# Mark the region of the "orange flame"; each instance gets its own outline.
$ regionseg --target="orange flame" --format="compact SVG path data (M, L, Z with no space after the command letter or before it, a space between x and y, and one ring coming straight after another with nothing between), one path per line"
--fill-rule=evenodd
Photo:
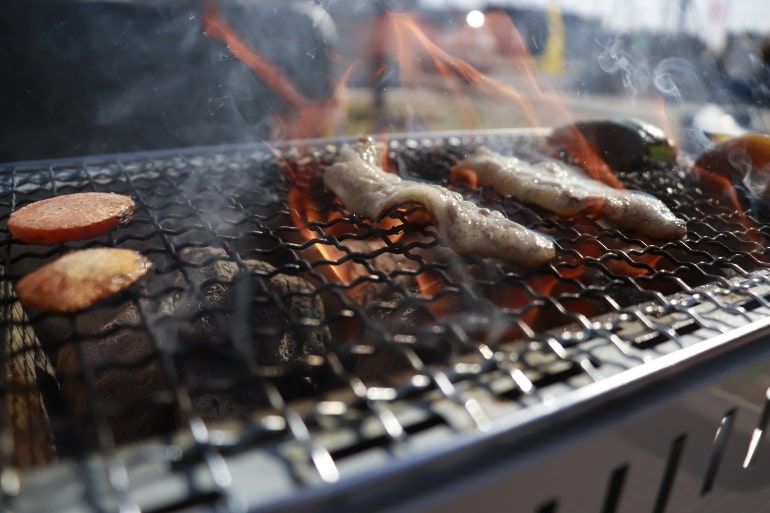
M293 226L297 228L300 240L312 243L297 250L298 254L312 265L314 269L331 282L350 285L346 290L347 295L355 301L364 301L366 288L372 283L366 281L353 285L355 281L372 274L365 265L354 260L350 255L357 252L365 253L369 255L388 244L395 244L405 236L405 230L401 229L403 221L395 217L385 217L373 223L375 228L382 231L381 238L360 238L360 226L349 221L338 206L338 201L323 194L320 175L315 161L308 166L300 162L290 162L282 156L280 152L273 148L273 153L282 165L292 184L287 195L290 216ZM371 263L381 262L375 257ZM419 217L410 215L410 219Z
M527 47L515 26L505 13L489 13L499 30L502 24L507 23L508 27L507 31L516 46L525 54L523 58L517 58L516 68L522 71L529 89L530 99L513 87L482 72L465 60L451 55L431 40L413 17L405 13L389 13L388 15L393 25L398 45L398 60L402 70L413 70L411 47L408 42L414 40L427 52L450 92L460 100L456 103L463 111L466 122L466 127L475 125L468 107L468 97L461 95L457 81L450 79L457 75L481 92L492 97L501 97L514 103L533 127L541 125L537 112L545 111L556 112L562 123L570 123L571 117L564 106L564 100L556 93L546 94L538 83L534 60L526 49ZM591 177L615 188L624 188L622 184L597 152L593 150L579 130L574 129L573 137L569 140L570 146L566 148ZM545 107L539 111L534 108L534 101L542 103Z
M311 100L301 93L294 85L290 78L283 73L278 65L272 62L243 40L239 35L227 22L216 1L205 2L203 17L203 22L206 32L213 37L223 40L232 54L251 69L283 102L291 114L287 116L275 111L273 115L284 137L291 139L312 137L324 134L329 135L336 130L335 125L339 123L339 114L347 110L347 81L354 63L350 66L337 85L331 98L322 100Z
M435 316L442 317L451 312L453 308L450 299L446 296L441 297L440 292L446 287L445 283L437 273L426 270L416 275L416 280L420 294L427 297L429 301L428 306Z
M469 96L461 94L466 83L490 96L507 100L518 109L533 127L541 124L539 117L546 110L560 115L564 123L571 121L563 103L556 93L546 94L539 85L533 59L527 52L514 63L523 74L530 96L526 96L510 85L485 74L465 60L450 54L433 41L411 15L388 12L387 16L397 44L397 57L402 78L407 83L415 69L412 48L415 43L426 51L449 92L457 97L467 127L479 123ZM346 220L339 210L323 204L319 194L320 188L311 186L315 177L308 176L308 170L283 161L284 166L294 182L288 193L289 215L302 240L314 242L298 250L327 280L348 284L369 273L367 268L351 259L346 247L331 240L357 230L356 226ZM347 80L353 67L348 68L331 101L313 101L305 97L279 68L242 40L228 24L214 4L209 3L204 14L205 27L209 34L226 42L231 52L251 69L295 113L292 119L275 112L276 119L287 137L310 137L328 117L329 108L345 102ZM576 281L590 282L590 262L560 263L558 270L548 269L517 284L501 284L487 293L487 298L497 306L522 311L521 320L532 327L547 328L554 315L564 315L547 304L532 304L534 300L561 294L568 298L560 301L564 304L577 289ZM641 253L629 261L605 257L606 248L578 241L575 247L582 257L600 259L610 271L627 276L644 276L659 262L661 256ZM624 187L609 167L575 128L566 148L578 162L595 179L617 188ZM415 278L421 294L428 298L430 308L436 316L445 316L455 307L449 296L440 294L446 285L440 275L424 269ZM514 46L525 52L527 47L509 17L503 13L489 13L498 26L506 24ZM404 230L398 230L402 221L395 217L385 217L375 225L389 232L388 239L392 244L404 238ZM599 312L591 302L575 300L570 311L591 317ZM477 187L475 173L463 172L450 178L469 187ZM365 282L349 289L349 295L358 296L366 286ZM381 63L373 72L373 78L388 72L387 65ZM533 99L550 108L537 110ZM370 243L383 245L386 241L378 240ZM383 168L388 169L388 161L383 160Z
M574 124L569 127L569 136L560 138L559 142L572 157L577 165L583 169L594 179L617 189L624 189L625 187L595 149L591 145L580 131Z
M315 222L323 221L322 214L315 205L315 200L305 191L297 187L293 187L289 190L288 197L289 211L293 224L300 232L301 237L305 240L319 239L319 235L312 227ZM319 261L330 262L321 267L320 272L333 281L344 282L352 281L353 270L344 265L335 265L334 262L339 262L346 254L333 246L318 242L300 252L305 253L306 259L315 262Z
M698 165L693 165L693 169L703 190L709 197L714 198L730 206L734 211L737 223L744 228L744 233L750 242L757 244L764 244L764 239L759 231L758 232L743 206L733 183L728 177Z
M326 242L322 235L339 235L345 231L350 231L350 226L339 212L319 204L319 200L312 190L320 188L320 177L299 163L295 164L286 160L280 152L268 146L293 182L286 196L292 223L297 229L302 240L316 242L297 252L305 259L316 264L320 273L330 280L343 283L352 281L357 274L356 263L345 259L347 253ZM325 225L321 234L315 226Z
M607 306L593 303L580 291L585 284L593 282L591 273L594 268L591 261L601 259L604 268L612 273L623 276L639 276L650 275L661 257L657 255L640 254L628 261L618 258L607 258L601 246L577 242L579 256L573 263L564 262L546 273L529 277L518 283L499 283L487 293L487 298L499 308L519 311L518 319L534 331L549 329L572 321L568 318L578 315L591 318L606 312ZM521 335L520 327L511 327L500 340L511 340ZM561 306L557 307L547 298L556 298Z
M529 121L535 126L536 118L535 112L530 103L517 91L512 87L481 72L465 60L451 55L441 48L428 37L411 14L387 12L394 29L398 46L398 59L400 67L405 70L414 70L411 47L408 43L410 39L419 43L428 53L439 72L445 79L456 74L468 82L476 86L483 92L494 95L500 95L516 103ZM458 94L457 83L449 80L447 84L452 93ZM531 69L525 69L529 75Z

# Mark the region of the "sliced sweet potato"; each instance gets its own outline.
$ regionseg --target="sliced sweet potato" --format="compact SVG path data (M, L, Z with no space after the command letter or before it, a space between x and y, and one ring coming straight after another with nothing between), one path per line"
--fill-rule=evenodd
M694 164L696 172L706 171L724 177L733 185L743 184L753 194L766 197L770 196L770 135L757 133L749 133L733 138L724 140L700 154ZM708 177L700 176L701 182L705 182Z
M16 291L21 303L25 306L51 312L73 312L87 307L97 301L127 288L148 272L152 263L139 253L131 249L108 248L91 248L68 253L30 273L17 282Z
M131 217L136 207L132 197L111 193L87 192L58 196L31 203L12 213L8 222L8 229L15 238L24 242L43 244L59 244L64 242L89 238L102 234Z

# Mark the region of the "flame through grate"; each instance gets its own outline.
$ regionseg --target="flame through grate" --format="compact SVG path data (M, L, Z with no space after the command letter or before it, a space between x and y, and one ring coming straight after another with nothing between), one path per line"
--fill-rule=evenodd
M17 165L0 174L0 204L5 368L27 370L5 373L6 405L2 422L13 443L2 445L3 468L17 470L75 458L94 450L106 457L111 497L120 504L132 502L122 475L151 460L172 463L177 470L203 464L209 472L182 501L212 502L226 498L233 474L223 457L258 447L279 453L292 482L336 481L346 464L375 447L395 452L427 430L463 431L486 430L498 417L527 409L565 391L576 390L757 319L756 309L770 306L768 227L702 194L686 168L661 168L619 177L627 187L655 194L688 223L684 240L651 241L608 226L590 216L562 219L483 189L457 188L466 197L554 238L558 259L546 266L527 270L501 261L456 256L444 247L418 206L394 211L378 224L350 214L320 185L320 171L335 158L336 144L310 143L282 151L253 146ZM105 245L137 249L154 261L153 275L128 291L72 317L20 310L10 287L20 276L72 248ZM133 219L107 235L58 248L13 242L4 226L10 212L26 203L55 195L92 190L130 194L138 204ZM478 143L532 160L543 153L538 134L490 133L477 135L402 137L389 141L389 163L402 174L421 180L447 183L450 164ZM165 448L118 458L121 445L139 440ZM175 432L174 444L160 441Z

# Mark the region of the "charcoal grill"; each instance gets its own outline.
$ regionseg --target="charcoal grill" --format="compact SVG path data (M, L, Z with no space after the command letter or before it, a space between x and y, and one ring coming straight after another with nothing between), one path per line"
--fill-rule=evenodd
M487 511L568 512L759 511L770 498L770 451L764 435L770 413L770 353L765 345L770 329L770 227L702 193L686 166L658 167L619 176L628 187L654 193L688 222L687 237L674 241L652 241L621 231L590 215L566 220L487 191L458 188L465 196L555 238L559 255L552 264L533 269L449 253L416 207L394 211L383 224L348 214L320 184L320 174L344 141L335 138L272 146L252 144L6 164L0 173L4 394L1 480L4 506L15 511ZM73 317L23 310L12 289L18 277L69 249L102 245L136 248L154 261L153 274L142 283ZM133 219L107 235L58 247L20 244L4 228L10 212L26 203L59 194L94 190L130 194L138 204ZM402 135L386 141L392 167L414 179L446 183L451 162L478 144L531 159L542 157L547 130ZM157 382L123 416L103 394L101 374L141 375L149 365ZM295 341L318 336L322 346L279 361L267 361L254 352L253 339L275 349L289 332ZM87 364L88 346L101 336L151 348L130 358L109 356ZM136 436L120 434L115 423L146 414L162 421ZM237 397L225 416L212 415L211 398ZM292 276L311 286L280 289L270 284L278 276ZM79 409L62 390L75 381L87 403ZM225 261L235 269L227 279L200 270ZM207 291L225 285L234 301L218 303ZM298 301L323 303L324 313L289 307ZM300 210L286 200L297 193L314 201ZM53 368L65 349L79 365ZM18 421L20 400L35 413L27 423ZM226 370L200 376L206 362ZM103 319L122 318L116 327Z

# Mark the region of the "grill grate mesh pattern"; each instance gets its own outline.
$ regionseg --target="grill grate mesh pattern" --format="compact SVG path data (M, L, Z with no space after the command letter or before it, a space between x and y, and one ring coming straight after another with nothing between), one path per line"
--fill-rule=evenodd
M559 256L552 264L529 270L495 260L456 256L445 248L418 206L395 211L379 224L348 213L319 182L323 167L333 161L337 146L318 143L280 150L254 146L167 154L131 155L8 167L0 177L0 244L5 368L21 361L27 369L22 378L6 372L5 391L40 406L13 406L8 398L2 420L15 440L2 445L2 465L10 471L74 460L93 450L105 457L106 490L89 490L95 498L131 505L127 478L149 462L168 464L180 475L195 475L181 488L179 503L228 501L233 472L224 457L255 448L269 448L279 454L290 483L335 482L348 464L370 450L404 451L427 430L451 433L487 429L498 418L645 363L755 319L757 309L768 308L768 226L702 194L686 168L655 168L619 177L630 188L655 194L688 223L687 237L677 241L650 241L616 229L589 215L565 220L488 191L457 187L462 195L554 238ZM129 290L74 316L20 310L10 287L20 276L71 249L104 245L137 249L154 262L152 275ZM10 212L32 201L79 191L106 191L131 195L138 205L132 219L107 235L58 247L26 245L12 240L5 226ZM446 183L452 161L479 143L533 160L543 153L541 137L506 134L482 134L471 136L391 139L389 163L400 173L419 180ZM22 458L20 451L44 446L35 458ZM126 456L126 443L144 440ZM36 413L26 424L17 418Z

